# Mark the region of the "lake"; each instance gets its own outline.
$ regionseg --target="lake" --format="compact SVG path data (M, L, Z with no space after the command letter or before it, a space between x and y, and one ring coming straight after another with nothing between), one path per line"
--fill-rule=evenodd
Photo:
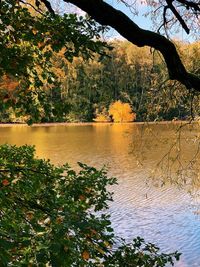
M110 204L110 210L113 226L117 235L125 238L129 241L136 236L140 236L157 245L165 252L172 252L177 250L183 253L177 267L186 267L200 266L200 166L200 157L198 153L200 136L200 124L163 123L135 124L100 124L31 126L19 125L0 127L0 144L6 143L20 145L26 144L35 145L38 157L49 158L54 164L61 164L68 162L73 168L77 168L76 162L79 161L100 168L105 165L109 168L108 175L118 177L118 185L109 188L114 192L114 202Z

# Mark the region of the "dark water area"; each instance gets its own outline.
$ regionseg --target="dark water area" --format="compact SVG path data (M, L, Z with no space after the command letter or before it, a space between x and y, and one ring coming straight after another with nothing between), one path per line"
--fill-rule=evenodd
M200 157L198 153L200 138L200 124L187 124L187 125L169 123L157 124L97 124L81 125L23 126L19 125L8 127L0 127L0 144L6 143L20 145L26 144L35 145L38 157L51 159L52 163L59 164L68 163L76 170L78 161L100 168L105 165L109 168L108 175L117 177L119 184L109 189L114 191L114 202L110 203L110 212L113 226L117 235L123 237L128 241L137 236L142 236L145 240L156 244L165 252L172 252L177 250L183 253L181 259L175 266L180 267L186 267L200 266L200 166Z

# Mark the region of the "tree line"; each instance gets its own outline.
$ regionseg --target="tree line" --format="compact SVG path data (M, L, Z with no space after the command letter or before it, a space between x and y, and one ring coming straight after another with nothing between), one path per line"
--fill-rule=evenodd
M166 120L195 118L199 116L199 93L192 90L188 91L183 85L176 81L169 80L165 65L159 53L146 47L140 49L126 41L115 40L109 44L112 48L106 55L95 54L92 59L85 59L81 56L75 57L72 62L65 58L66 51L64 49L54 53L52 57L51 70L57 77L57 82L52 85L47 81L40 87L26 91L26 97L22 96L18 84L17 77L5 75L1 78L0 87L0 99L1 103L0 118L0 122L66 122L83 122L94 121L102 115L108 116L110 106L115 102L120 101L129 105L132 111L136 116L136 121L145 121ZM200 72L200 63L198 59L200 55L200 43L196 42L191 44L176 42L177 48L188 70L198 76Z

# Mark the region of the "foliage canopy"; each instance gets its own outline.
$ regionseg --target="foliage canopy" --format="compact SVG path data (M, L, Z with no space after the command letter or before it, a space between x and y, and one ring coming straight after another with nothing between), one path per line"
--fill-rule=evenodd
M54 52L58 52L64 48L64 55L68 61L72 61L75 56L81 55L85 58L90 58L94 51L102 53L106 45L100 39L99 33L104 30L104 27L98 25L88 17L81 17L74 14L63 14L62 16L58 14L53 15L47 11L31 12L38 6L30 5L34 8L30 8L29 2L25 3L12 0L3 0L0 4L0 13L1 17L0 30L0 75L11 76L19 82L15 85L22 90L21 93L24 98L32 91L37 94L41 87L47 84L57 84L56 77L51 69L52 65L51 59Z

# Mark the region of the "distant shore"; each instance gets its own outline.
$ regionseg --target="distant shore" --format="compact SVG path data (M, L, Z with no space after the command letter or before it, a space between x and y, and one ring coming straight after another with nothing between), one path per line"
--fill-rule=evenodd
M42 126L42 127L61 126L83 126L102 125L116 125L121 124L128 125L135 124L133 125L152 124L182 124L180 123L186 124L190 123L194 123L197 121L191 121L193 122L182 120L174 120L170 121L161 121L143 122L124 122L120 123L108 122L64 122L58 123L60 122L44 123L35 123L29 126L28 124L24 123L0 123L0 127L17 127L21 126L28 127L26 126L33 127L38 127Z

